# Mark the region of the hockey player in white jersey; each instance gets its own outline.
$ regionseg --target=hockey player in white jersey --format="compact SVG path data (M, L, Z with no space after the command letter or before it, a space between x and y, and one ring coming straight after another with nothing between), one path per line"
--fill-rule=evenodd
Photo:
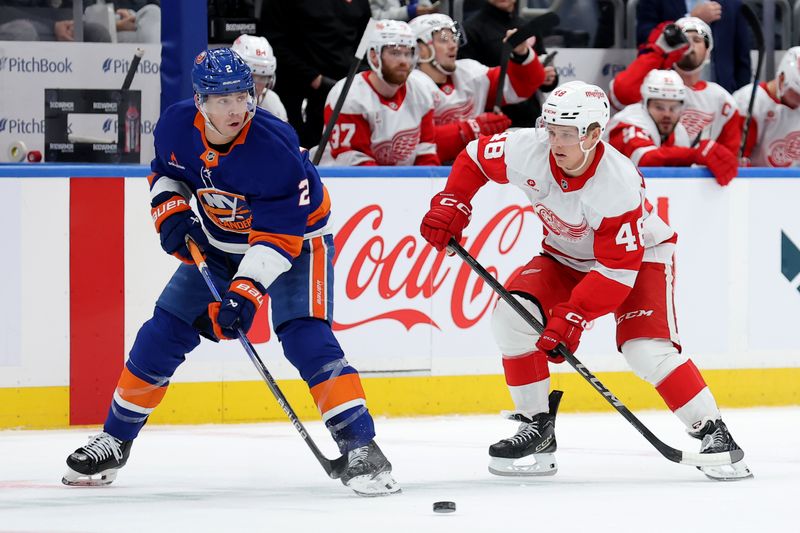
M506 286L525 308L546 326L540 337L505 301L499 300L492 317L493 333L501 352L505 376L515 408L508 417L520 423L517 433L490 446L490 472L500 475L553 475L557 470L554 426L560 393L554 390L547 402L551 379L547 363L564 361L552 351L561 343L575 352L587 323L613 311L617 322L616 344L634 373L653 385L690 434L701 441L701 454L739 449L722 421L717 404L694 363L681 351L672 301L672 260L677 234L655 214L645 199L644 181L633 162L600 139L609 119L609 104L605 93L598 87L574 80L555 89L544 102L540 128L523 129L473 140L457 158L443 191L434 196L420 227L423 237L438 250L444 250L451 238L459 239L471 216L471 198L488 181L513 184L525 193L545 228L541 254L534 257ZM702 469L707 476L721 480L742 479L752 474L742 461L732 465Z
M276 79L277 61L274 55L272 48L266 38L243 34L236 39L231 47L245 62L251 69L257 97L257 105L271 113L285 122L288 122L287 112L278 95L273 90Z
M702 70L709 62L714 43L710 27L697 17L684 17L671 24L663 24L654 29L644 50L626 69L616 75L610 84L609 98L616 109L641 101L641 86L646 75L653 69L673 69L681 76L687 89L687 94L681 120L694 146L702 140L713 140L723 145L733 154L737 154L741 136L742 118L732 96L718 84L700 79ZM683 43L669 47L663 34L671 29L675 31L680 30L684 36Z
M433 121L434 108L433 95L418 79L410 76L417 61L416 39L407 23L394 20L378 20L368 40L367 60L371 70L356 75L333 128L323 164L352 166L361 165L440 165L437 154ZM344 78L333 87L327 97L325 108L325 123L329 122L336 102L345 84Z
M499 84L501 67L490 68L472 59L455 59L463 37L457 23L445 14L430 14L416 17L410 23L420 47L418 69L411 75L419 77L435 96L434 123L436 127L436 140L439 157L444 162L452 161L468 142L482 135L488 135L504 131L511 125L511 121L505 114L492 112ZM532 96L545 80L545 72L535 52L524 42L513 49L508 65L507 81L504 85L502 105L521 102Z
M712 140L701 141L693 147L685 127L680 120L687 92L681 77L674 70L652 70L647 75L641 87L642 101L626 107L611 119L604 135L606 141L623 154L627 156L638 166L690 166L694 164L706 165L721 186L729 183L737 174L737 156L724 146Z
M787 50L778 67L775 79L760 83L757 88L752 113L752 118L747 134L744 155L751 166L785 167L800 166L800 45ZM752 83L733 93L742 115L746 116L752 90Z

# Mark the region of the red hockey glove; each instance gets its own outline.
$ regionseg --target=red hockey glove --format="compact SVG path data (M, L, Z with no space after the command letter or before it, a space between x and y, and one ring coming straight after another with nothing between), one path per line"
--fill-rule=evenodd
M558 305L553 308L545 329L536 344L537 348L545 352L550 360L556 363L562 363L565 359L560 355L552 351L562 342L570 352L574 353L578 348L581 335L587 323L582 314L568 304L564 303Z
M193 264L192 258L186 244L186 237L190 236L202 251L210 244L204 232L199 218L191 209L186 199L177 193L165 192L156 196L151 203L151 215L160 239L161 245L165 252L174 256L186 263Z
M445 249L451 238L460 241L463 229L467 226L471 218L471 206L469 201L462 199L451 193L440 192L432 198L430 209L423 218L420 230L422 237L438 251Z
M660 24L652 30L648 38L648 44L653 51L663 56L662 69L670 69L674 63L680 60L689 48L688 40L684 35L681 39L682 30L669 20ZM665 29L667 34L665 36Z
M702 141L697 149L696 163L707 166L720 186L726 186L738 174L738 161L736 156L726 147L712 140Z
M472 119L465 120L460 123L460 132L462 139L465 143L477 138L481 135L491 135L503 132L511 125L511 120L504 114L500 113L486 112Z
M247 333L252 325L255 314L262 304L266 290L260 283L248 278L235 278L231 283L221 302L213 302L209 304L208 311L215 335L220 339L238 339L237 329L241 328L243 332Z

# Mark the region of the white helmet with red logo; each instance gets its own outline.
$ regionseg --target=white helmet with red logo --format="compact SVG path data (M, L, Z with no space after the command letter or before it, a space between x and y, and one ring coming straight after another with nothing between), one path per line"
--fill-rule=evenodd
M777 92L780 99L787 89L791 89L800 95L800 46L796 46L787 50L781 60L778 67L776 77L783 75L783 83L778 85Z
M646 108L649 99L655 99L671 100L683 102L686 97L686 89L683 81L679 74L673 70L653 70L648 73L643 82L641 88L642 100Z
M382 65L381 54L384 47L391 46L401 46L410 48L414 56L412 69L416 63L416 39L412 30L408 23L396 20L387 19L383 19L375 22L368 30L370 33L368 40L367 47L368 51L374 51L377 57L377 64L368 59L368 63L371 69L382 79Z
M564 125L577 127L580 138L585 137L590 126L596 122L599 126L602 135L610 118L610 107L606 93L598 86L575 80L558 86L547 98L543 105L541 119L546 124Z
M231 47L247 64L251 69L254 76L265 76L269 78L267 87L271 89L274 85L275 75L277 64L272 48L266 38L257 36L243 34L236 39Z

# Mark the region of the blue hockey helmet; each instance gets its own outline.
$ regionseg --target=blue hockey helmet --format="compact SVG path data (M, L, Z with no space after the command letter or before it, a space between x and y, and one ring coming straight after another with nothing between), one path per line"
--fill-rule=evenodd
M251 93L254 89L254 83L250 68L238 54L229 48L217 48L219 49L205 50L196 56L192 71L192 83L194 92L199 95L204 96L212 94L223 94L246 91Z

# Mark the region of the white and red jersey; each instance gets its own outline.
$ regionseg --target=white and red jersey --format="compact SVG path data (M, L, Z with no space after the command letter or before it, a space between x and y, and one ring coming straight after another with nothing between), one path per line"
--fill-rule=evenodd
M588 321L615 310L631 291L643 261L665 263L671 262L671 244L676 238L674 231L652 212L652 207L645 201L644 179L629 159L602 141L598 144L593 162L582 176L569 177L557 166L548 146L539 140L535 129L522 129L514 132L482 137L470 143L457 159L445 190L458 190L457 181L474 184L478 179L514 184L525 193L543 224L544 234L542 250L564 265L587 274L571 293L569 303L582 311Z
M738 153L741 136L742 119L735 101L727 91L716 83L701 80L692 86L686 85L687 95L681 120L692 141L700 135L699 140L713 140L723 145L733 153ZM648 53L639 56L624 70L616 75L610 83L608 95L611 103L617 109L622 109L626 106L642 101L641 86L647 74L661 62L660 54Z
M265 88L258 100L258 107L264 109L285 122L288 122L288 116L286 110L279 97L275 92Z
M690 138L683 124L679 122L675 127L672 133L663 141L657 126L642 102L630 105L612 117L607 126L604 138L615 148L624 155L630 158L636 166L689 166L695 162L696 150L690 147Z
M800 109L791 109L769 94L765 83L760 83L756 92L744 155L749 156L752 166L781 167L800 166ZM752 83L736 91L733 95L742 114L746 115L752 90Z
M331 135L329 144L334 165L345 166L368 165L396 166L411 165L440 165L436 151L435 134L433 122L434 108L433 97L429 89L421 84L419 79L411 75L392 98L386 98L380 95L370 83L368 70L355 76ZM325 109L325 123L329 120L338 97L345 83L343 78L332 88L327 97Z
M444 161L453 160L467 142L461 138L458 123L476 117L480 114L493 109L498 89L501 69L499 66L491 68L471 59L461 59L456 61L456 69L443 85L438 85L428 76L418 69L411 75L418 77L434 96L434 123L436 127L436 136L440 159ZM504 85L501 105L517 103L524 101L534 94L545 78L544 68L539 61L537 54L532 50L523 63L508 61L507 74L507 81Z

